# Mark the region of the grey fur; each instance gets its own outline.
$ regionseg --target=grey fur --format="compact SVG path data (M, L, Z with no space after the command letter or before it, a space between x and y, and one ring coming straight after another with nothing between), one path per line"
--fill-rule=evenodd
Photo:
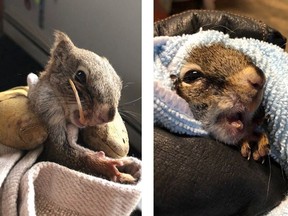
M106 58L100 56L90 51L78 48L74 45L67 35L56 30L55 35L55 41L51 50L51 57L43 72L41 74L38 81L29 91L29 104L32 110L39 115L40 118L47 127L49 134L48 140L45 144L45 150L44 155L46 160L53 161L73 169L79 170L94 175L103 175L107 178L117 181L117 170L115 165L123 165L134 162L128 158L116 160L110 158L98 156L102 154L95 153L76 144L78 133L77 115L74 114L79 112L74 93L69 83L69 79L73 80L80 96L85 116L88 121L87 126L93 126L101 123L105 123L112 120L117 109L121 93L122 83L115 71ZM82 70L86 75L86 83L78 82L75 76L78 70ZM108 166L107 170L103 170L103 166ZM73 136L72 138L67 136Z

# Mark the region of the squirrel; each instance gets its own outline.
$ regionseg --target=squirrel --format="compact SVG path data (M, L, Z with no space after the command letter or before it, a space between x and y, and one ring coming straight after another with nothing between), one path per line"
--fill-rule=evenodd
M259 160L264 158L270 151L269 140L266 132L260 127L263 123L265 119L265 112L261 105L266 79L264 73L259 68L255 66L250 58L239 51L226 47L219 43L208 46L203 45L194 49L186 56L184 65L181 69L178 77L172 77L175 89L177 94L186 100L195 118L203 124L204 129L208 131L215 139L227 144L237 145L241 145L241 154L249 160L252 154L254 160Z
M118 159L114 159L107 157L103 151L96 152L88 149L77 143L78 133L81 128L103 124L112 121L116 113L121 94L122 85L122 81L106 58L99 56L93 52L76 47L68 36L64 33L59 31L54 31L55 40L51 50L51 56L43 72L41 72L39 78L34 74L29 74L27 80L29 87L28 97L31 110L37 114L42 122L47 126L48 134L48 138L44 145L43 157L46 160L58 163L72 169L97 176L100 176L109 180L122 183L136 183L140 177L140 165L135 158L129 156Z

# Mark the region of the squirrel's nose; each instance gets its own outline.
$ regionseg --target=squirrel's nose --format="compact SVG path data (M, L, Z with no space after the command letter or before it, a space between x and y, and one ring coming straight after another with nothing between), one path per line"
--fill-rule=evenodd
M254 113L259 106L261 102L263 94L264 89L263 88L266 81L265 75L264 74L261 70L256 67L250 66L249 66L243 70L238 74L240 75L238 78L240 85L242 89L247 94L240 96L242 97L242 101L246 104L247 107L246 107L249 112Z
M95 109L93 116L93 118L88 122L89 126L92 126L107 123L113 120L116 112L116 107L111 106L107 104L102 104L104 105L98 105Z
M113 107L111 107L107 109L103 108L105 109L99 114L99 120L103 122L103 123L107 123L113 120L115 115L116 109Z
M265 83L265 77L260 74L261 73L256 72L254 73L252 73L248 75L247 80L250 86L251 86L255 89L258 90L262 89Z
M241 71L240 73L239 80L238 80L241 85L245 86L249 89L254 90L261 90L263 87L265 83L265 76L263 72L259 69L254 67L248 67Z

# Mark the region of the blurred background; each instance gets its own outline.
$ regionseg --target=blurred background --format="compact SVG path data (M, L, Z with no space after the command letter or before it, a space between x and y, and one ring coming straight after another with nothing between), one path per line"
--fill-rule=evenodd
M123 0L119 1L111 0L87 0L83 1L73 0L0 0L0 91L19 85L26 85L26 75L31 72L37 73L41 71L49 58L49 52L53 39L53 33L55 29L60 30L67 33L76 46L93 51L101 56L105 56L110 62L123 81L123 91L119 109L126 124L130 139L130 144L134 150L133 154L139 154L141 157L141 0Z
M288 30L287 26L288 16L288 0L154 0L154 22L165 18L168 16L185 11L191 9L203 9L214 10L227 11L259 20L276 29L282 33L287 39L288 35ZM288 50L286 46L286 51Z

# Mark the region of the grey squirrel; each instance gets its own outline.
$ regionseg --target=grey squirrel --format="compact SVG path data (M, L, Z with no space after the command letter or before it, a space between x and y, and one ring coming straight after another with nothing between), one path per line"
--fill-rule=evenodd
M255 160L265 157L269 152L269 142L267 134L263 130L259 130L259 126L263 123L264 117L264 112L260 105L263 97L264 86L266 79L264 73L257 67L253 64L251 59L240 52L233 49L225 47L220 44L214 44L209 46L201 46L193 49L188 55L178 77L171 77L174 81L174 87L178 95L185 99L189 106L195 118L203 123L204 128L216 139L227 144L241 145L241 154L249 159L252 155Z
M35 74L30 74L27 79L29 87L29 91L28 95L30 108L35 112L47 127L49 135L44 147L44 154L45 160L56 162L69 168L84 172L85 173L103 177L113 181L124 183L135 183L140 177L141 166L138 160L132 157L125 157L118 159L113 159L106 156L103 151L95 152L77 144L78 134L80 128L103 124L113 120L117 109L121 94L122 81L106 58L99 56L93 52L76 47L67 35L61 31L56 31L54 44L51 50L51 56L44 70L38 78Z

